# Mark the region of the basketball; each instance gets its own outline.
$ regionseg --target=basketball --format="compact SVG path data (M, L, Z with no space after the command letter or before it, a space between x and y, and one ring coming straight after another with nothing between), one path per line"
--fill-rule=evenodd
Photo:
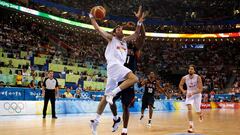
M98 19L102 19L105 18L106 12L105 8L102 6L96 6L92 8L91 11L92 15L96 18Z

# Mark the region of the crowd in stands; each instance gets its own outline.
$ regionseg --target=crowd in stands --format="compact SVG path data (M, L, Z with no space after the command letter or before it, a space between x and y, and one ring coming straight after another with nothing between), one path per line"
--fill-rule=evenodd
M201 75L203 80L206 87L205 88L209 90L213 89L217 90L226 88L227 81L231 75L232 69L236 68L240 63L240 57L239 53L240 47L238 43L213 43L209 44L209 43L205 44L203 48L198 49L194 48L183 48L182 44L172 43L168 43L166 42L159 51L157 57L159 62L158 62L157 66L160 72L171 70L171 72L176 72L185 70L189 64L195 64L197 67L197 73Z
M10 16L13 18L2 19L0 25L0 39L1 56L10 60L6 61L2 61L3 59L0 60L1 67L9 68L9 72L6 74L18 74L16 80L18 86L22 85L27 86L28 84L24 84L26 76L31 76L34 81L34 77L41 77L41 83L46 75L44 71L48 70L48 64L51 63L56 64L60 64L72 66L79 66L85 68L91 68L105 70L106 66L103 54L104 47L98 38L93 38L93 36L84 36L80 34L74 36L74 32L64 33L64 30L58 31L58 28L51 28L47 26L46 27L36 23L30 23L23 21L19 18L14 18L17 16ZM104 82L106 77L99 72L95 72L89 76L86 72L81 72L73 73L73 71L66 68L58 75L55 75L61 78L65 78L67 76L60 76L63 74L72 74L81 75L83 80L89 81L93 81ZM57 37L58 41L66 44L74 49L67 50L56 43L55 46L51 41L53 36ZM33 57L42 57L42 56L46 57L45 65L38 65L33 62ZM20 63L14 68L12 59L21 60L21 59L28 60L27 64ZM33 82L29 83L29 87L34 87ZM26 55L22 56L21 52L26 52ZM0 73L3 73L2 69L0 69ZM79 39L77 40L70 40L72 39ZM55 34L57 30L57 34L53 35Z
M210 2L200 1L179 0L175 2L168 0L158 1L154 0L136 1L113 1L109 0L93 1L86 0L81 1L77 1L69 0L71 1L61 0L48 0L51 2L69 7L69 8L78 9L83 12L78 14L71 12L67 12L62 9L56 7L52 7L44 5L30 1L26 4L20 1L12 0L8 0L11 2L26 6L33 9L51 14L72 20L86 23L90 24L90 20L86 16L92 7L98 5L103 5L107 10L107 15L112 15L120 17L126 16L131 18L135 18L133 12L136 11L139 5L143 4L143 9L150 12L148 18L157 18L158 20L174 22L182 23L182 25L166 24L168 23L158 24L150 24L146 25L146 30L150 32L171 33L215 33L232 32L236 32L240 30L236 28L236 24L221 24L217 25L211 24L204 24L200 21L199 24L192 25L187 21L195 21L218 20L225 20L234 19L239 13L236 15L233 10L232 7L237 10L239 7L239 3L232 1L220 2L216 0ZM135 23L131 21L130 22L124 22L117 20L111 19L99 21L101 26L109 27L113 28L118 24L123 24L128 27L126 29L134 30ZM200 7L202 8L195 8ZM172 10L177 9L179 10Z
M239 4L237 1L220 1L216 0L208 1L202 1L180 0L174 1L168 0L164 0L160 1L156 0L136 0L132 1L126 0L119 1L103 0L98 1L84 0L80 1L68 0L69 1L63 0L48 0L50 1L58 4L62 4L71 7L82 10L83 11L89 11L90 8L97 5L103 5L107 10L107 11L113 15L124 16L134 16L128 13L131 12L135 12L139 5L143 5L143 6L145 10L149 10L151 12L150 17L157 17L163 20L176 20L180 18L183 19L183 18L188 19L188 18L197 19L216 19L226 17L233 16L232 6L233 7L238 10ZM176 9L178 10L173 10ZM191 13L194 12L193 14Z
M29 62L15 66L12 60L7 61L7 62L0 60L0 73L3 75L2 66L10 69L7 75L16 74L16 86L27 86L30 88L40 88L44 79L47 75L49 64L56 64L72 66L95 69L106 69L106 64L104 58L104 51L106 44L100 36L93 35L84 33L67 30L40 24L36 22L28 21L18 18L20 17L15 15L13 16L7 16L10 18L1 19L0 28L0 48L2 53L0 57L9 58L20 60L23 59ZM154 70L159 74L162 86L167 88L168 93L180 99L182 98L176 83L170 82L173 80L168 80L162 76L163 73L174 74L186 73L187 65L194 64L197 66L197 73L201 75L204 83L204 88L210 95L223 93L222 90L226 88L229 81L233 74L232 71L240 65L240 57L239 53L240 47L238 42L234 43L226 42L209 44L205 44L203 49L183 48L183 43L164 42L155 41L151 42L147 42L143 48L140 63L138 63L139 69L136 73L141 79L146 78L145 71ZM66 79L66 74L79 75L79 80L84 81L105 82L107 76L96 71L92 74L88 74L88 72L75 72L66 68L62 72L58 72L55 76L62 79ZM76 88L66 87L66 92L61 96L66 98L79 97L81 91L90 89L85 89L81 86L76 90L76 94L72 95L70 91ZM42 65L36 65L33 60L34 57L42 57L46 55L46 62ZM234 83L234 92L238 93L239 89L235 91L235 86L239 87L239 74L237 71L236 80ZM138 93L142 93L144 89L139 84L135 84ZM20 52L25 51L26 55L22 56ZM35 78L40 77L40 81ZM30 77L31 79L26 81Z
M143 54L143 62L147 62L143 65L153 66L152 69L156 69L160 76L168 76L172 74L187 74L186 70L189 64L194 64L197 68L196 70L199 75L201 75L203 82L205 95L209 95L212 99L214 94L219 94L228 93L226 89L231 80L232 76L236 75L236 80L233 87L234 93L239 93L239 74L232 72L237 68L239 68L240 62L240 57L239 53L240 49L239 43L226 42L214 43L206 43L203 48L185 48L184 43L168 42L157 43L159 47L153 43L152 42L152 46L148 44L144 49L144 51L150 52L146 55ZM173 95L182 98L177 88L172 87ZM169 80L176 80L175 76ZM165 82L167 83L170 81L168 80Z

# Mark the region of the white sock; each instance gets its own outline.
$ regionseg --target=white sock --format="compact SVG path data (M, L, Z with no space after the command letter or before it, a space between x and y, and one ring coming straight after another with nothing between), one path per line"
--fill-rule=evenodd
M189 126L190 124L193 128L193 121L189 121Z
M113 117L113 118L115 121L118 120L119 116L118 118L118 115L114 116Z
M127 128L123 128L122 131L122 133L127 133Z
M95 119L98 123L100 119L100 117L102 115L97 114Z
M121 91L120 87L115 88L112 92L114 95L118 95L116 94L118 93Z

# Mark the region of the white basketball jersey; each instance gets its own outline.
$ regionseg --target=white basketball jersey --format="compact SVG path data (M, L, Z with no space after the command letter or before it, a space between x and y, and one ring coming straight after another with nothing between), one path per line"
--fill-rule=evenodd
M194 77L190 78L190 75L188 75L184 76L186 85L187 85L187 93L192 92L190 93L195 92L197 91L197 89L198 85L197 87L198 83L198 75L197 74L193 74L193 76Z
M118 64L124 65L125 61L126 61L128 49L127 51L127 45L126 41L121 41L115 37L113 37L111 41L112 42L109 42L106 48L105 53L105 57L107 61L108 66L109 65Z

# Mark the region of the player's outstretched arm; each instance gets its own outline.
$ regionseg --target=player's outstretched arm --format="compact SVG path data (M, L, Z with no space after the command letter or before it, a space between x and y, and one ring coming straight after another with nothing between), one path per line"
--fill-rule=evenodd
M97 23L93 15L92 14L92 10L89 15L91 22L92 25L94 26L95 30L99 32L101 36L107 40L109 43L112 39L113 37L114 36L110 34L101 29Z
M136 47L139 51L143 46L145 41L145 28L143 23L141 26L139 35L136 40ZM137 13L135 12L134 11L135 17L139 19L142 15L143 14L142 10L142 6L139 6L138 12ZM145 17L150 13L147 11L145 12L144 13Z
M141 27L140 31L140 35L137 37L136 42L136 47L139 51L140 50L142 49L145 42L145 31L144 24L142 24Z
M124 37L125 42L126 41L130 41L138 39L137 38L140 34L140 30L143 24L143 22L146 16L146 13L143 12L141 16L138 20L136 29L134 33L132 35Z

